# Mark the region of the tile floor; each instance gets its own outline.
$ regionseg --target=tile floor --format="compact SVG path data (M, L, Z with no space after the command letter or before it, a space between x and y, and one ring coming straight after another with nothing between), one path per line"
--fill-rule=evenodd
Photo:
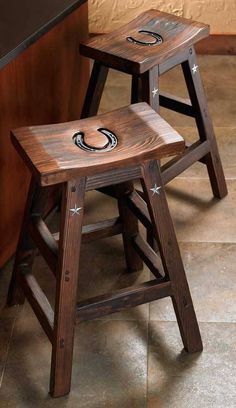
M189 355L184 352L170 301L165 299L112 315L102 319L84 323L76 327L72 388L69 396L54 400L48 396L50 361L50 345L27 303L22 307L4 308L12 262L8 263L0 272L0 408L52 407L105 408L236 408L236 222L236 57L200 56L199 62L208 98L230 193L223 201L213 200L205 168L198 164L194 166L168 185L167 192L171 211L174 221L204 343L204 350L202 354ZM116 237L83 246L78 297L83 298L148 279L149 272L146 268L140 273L126 274L121 239ZM127 76L112 71L102 101L101 111L129 104L130 83ZM88 220L116 212L115 202L99 193L88 193L86 211ZM195 133L193 120L164 110L162 115L187 138L193 140ZM174 70L161 79L161 87L167 91L175 92L181 96L186 95L180 70ZM53 299L53 280L41 258L37 257L35 264L35 272L49 298Z

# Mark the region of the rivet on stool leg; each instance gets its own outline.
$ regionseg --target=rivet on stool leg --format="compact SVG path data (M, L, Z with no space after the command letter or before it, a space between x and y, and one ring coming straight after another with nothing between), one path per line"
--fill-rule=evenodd
M166 276L170 278L173 293L172 298L173 303L182 339L185 349L189 352L198 352L202 350L202 343L198 325L185 273L175 233L172 221L170 215L158 163L154 161L142 165L143 181L143 186L147 199L147 203L154 230L155 237L157 241Z

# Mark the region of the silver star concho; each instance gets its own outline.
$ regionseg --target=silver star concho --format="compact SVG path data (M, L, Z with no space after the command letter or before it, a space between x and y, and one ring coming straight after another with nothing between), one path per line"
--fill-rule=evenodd
M153 98L157 95L158 91L157 87L156 89L155 87L152 92L153 96Z
M192 70L193 74L195 74L196 73L198 69L198 65L194 64L194 67L193 65Z
M82 208L83 207L77 207L75 203L75 207L69 210L72 214L72 216L77 215L79 215L80 211Z
M155 184L153 188L149 189L153 192L153 196L154 194L158 194L159 196L160 192L159 190L161 189L161 186L159 186L159 187Z

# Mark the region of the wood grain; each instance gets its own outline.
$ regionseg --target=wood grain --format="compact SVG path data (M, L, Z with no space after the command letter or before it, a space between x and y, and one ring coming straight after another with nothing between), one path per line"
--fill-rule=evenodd
M139 103L104 114L99 116L63 124L34 127L28 127L15 130L12 136L13 143L41 185L46 185L60 183L80 175L94 175L106 171L124 166L131 166L151 157L158 159L168 156L179 154L184 150L184 143L182 137L152 109L145 103ZM118 138L118 144L114 149L108 152L88 152L81 149L73 143L72 137L78 130L96 137L98 128L106 128L112 131Z
M101 62L110 67L132 74L140 74L148 70L152 67L171 57L187 47L208 36L209 34L209 26L207 25L156 10L150 10L143 13L129 23L111 33L98 36L91 38L85 44L81 44L80 49L81 54ZM126 38L130 36L143 40L147 40L147 37L137 32L141 29L145 29L160 34L163 38L163 43L155 46L144 46L128 42Z

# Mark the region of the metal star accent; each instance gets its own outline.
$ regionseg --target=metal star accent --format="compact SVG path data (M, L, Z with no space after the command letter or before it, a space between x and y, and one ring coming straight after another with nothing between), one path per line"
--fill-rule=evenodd
M152 92L153 96L153 98L157 95L158 91L158 88L154 88Z
M75 203L75 207L69 210L71 213L72 211L72 216L77 215L79 215L80 211L82 208L83 207L77 207Z
M159 190L161 189L161 186L159 186L159 187L155 184L153 188L149 189L153 192L153 196L154 194L158 194L159 196L160 192Z
M194 64L194 67L193 65L192 70L193 74L195 74L196 73L198 69L198 65Z

